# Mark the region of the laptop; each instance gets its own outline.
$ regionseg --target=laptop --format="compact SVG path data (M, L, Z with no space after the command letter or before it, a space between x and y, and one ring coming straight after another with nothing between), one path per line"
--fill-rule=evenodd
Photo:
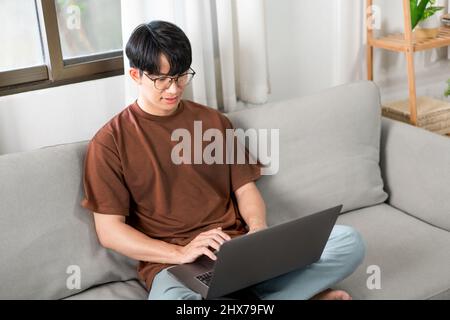
M307 266L319 260L329 238L332 229L343 206L339 205L322 211L264 229L260 231L234 238L224 243L216 253L217 258L216 262L204 255L200 257L193 263L178 265L168 269L169 273L190 289L200 294L205 299L218 298L281 275Z

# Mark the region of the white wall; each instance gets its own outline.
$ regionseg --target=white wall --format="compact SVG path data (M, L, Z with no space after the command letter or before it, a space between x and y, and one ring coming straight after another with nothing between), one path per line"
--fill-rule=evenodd
M124 95L123 76L118 76L105 79L85 82L77 84L0 97L0 154L12 153L22 151L31 150L45 146L90 139L101 126L115 114L124 108Z
M365 34L361 25L364 17L361 0L285 0L279 1L265 0L267 15L269 66L271 78L272 90L270 101L276 101L297 96L312 94L331 86L340 84L344 80L348 81L366 78L365 51ZM383 101L407 98L407 85L406 62L403 54L374 49L374 80L380 86ZM443 93L446 87L446 81L450 76L450 62L447 58L447 48L416 53L417 94L444 99ZM373 2L381 8L381 33L403 32L402 0L376 0ZM439 0L440 4L447 5L448 0Z

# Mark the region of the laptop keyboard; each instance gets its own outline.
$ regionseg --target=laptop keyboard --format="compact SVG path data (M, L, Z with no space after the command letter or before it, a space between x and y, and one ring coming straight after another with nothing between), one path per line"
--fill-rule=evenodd
M214 272L210 271L196 276L196 280L197 279L204 284L209 287L209 285L211 281L213 273Z

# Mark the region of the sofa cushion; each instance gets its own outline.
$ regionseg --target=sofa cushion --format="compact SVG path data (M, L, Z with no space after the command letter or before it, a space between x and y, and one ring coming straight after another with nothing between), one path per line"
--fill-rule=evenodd
M135 262L131 261L100 246L95 231L92 214L79 205L83 195L82 173L86 143L77 143L17 154L0 156L0 176L2 180L0 187L0 251L2 256L0 260L0 299L55 299L69 296L98 284L136 278ZM77 288L77 278L79 274L80 288Z
M339 204L344 204L343 212L377 204L386 201L387 195L383 189L383 183L380 172L379 161L381 122L381 111L378 88L370 82L360 82L333 88L316 95L252 108L227 114L236 128L279 129L279 170L277 174L261 178L257 183L267 203L269 223L275 223ZM250 147L251 154L257 155L255 150Z
M144 300L148 298L148 293L143 284L138 280L131 280L127 281L124 281L108 283L104 284L94 287L82 292L66 298L64 299L68 300Z
M449 270L450 262L450 232L428 224L386 204L376 206L355 211L339 217L338 223L353 226L360 232L366 244L366 255L363 262L352 275L337 285L336 287L349 291L355 299L441 299L445 298L450 299L450 274ZM381 289L374 289L370 290L366 284L369 276L375 275L375 269L369 268L368 274L368 266L378 266L380 271ZM368 282L374 284L372 277Z

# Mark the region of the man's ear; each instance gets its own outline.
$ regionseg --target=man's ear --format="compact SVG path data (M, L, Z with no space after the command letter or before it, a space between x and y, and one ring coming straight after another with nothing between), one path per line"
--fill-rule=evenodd
M137 84L141 84L142 78L140 72L140 70L136 68L130 68L129 73L130 76Z

